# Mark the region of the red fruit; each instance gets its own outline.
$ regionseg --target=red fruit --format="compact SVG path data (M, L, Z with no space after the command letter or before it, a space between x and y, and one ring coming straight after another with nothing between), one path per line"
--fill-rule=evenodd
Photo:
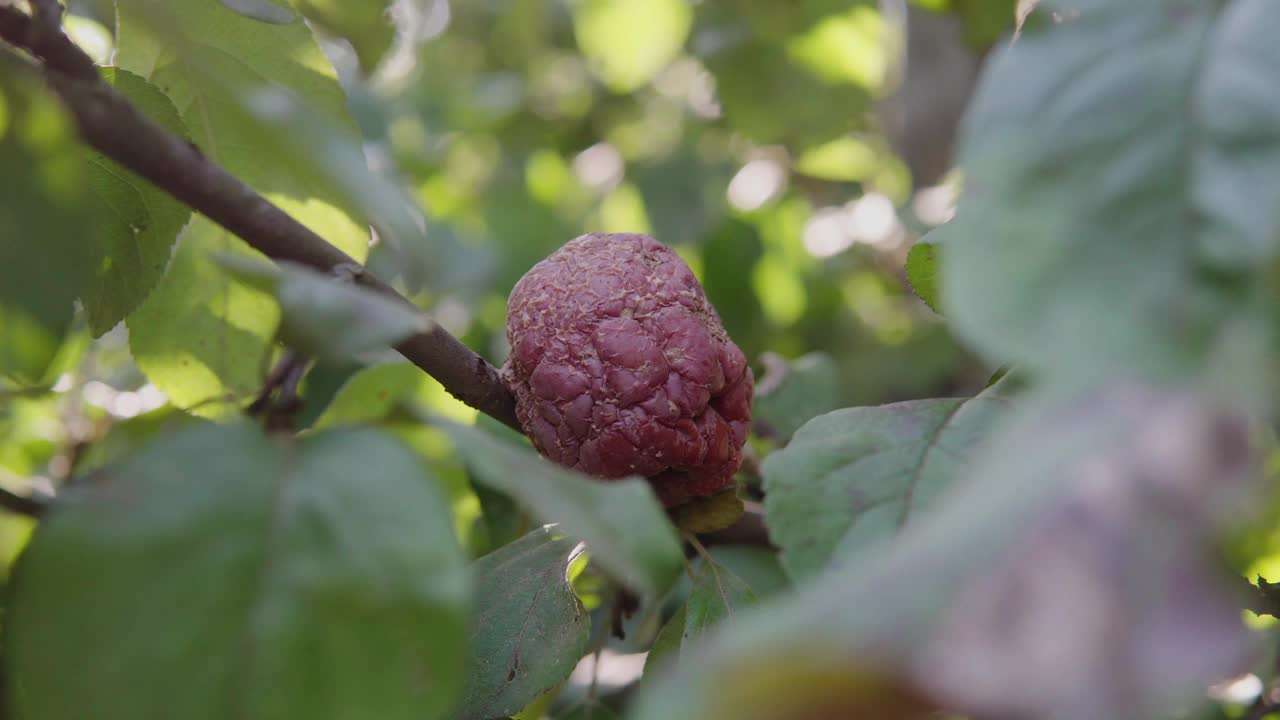
M693 273L673 251L645 234L597 234L582 235L533 267L516 285L508 300L507 334L512 350L501 372L516 396L519 421L539 451L558 463L607 480L635 474L647 476L664 505L671 506L715 493L730 483L741 462L741 450L749 430L754 380L743 354L729 338Z

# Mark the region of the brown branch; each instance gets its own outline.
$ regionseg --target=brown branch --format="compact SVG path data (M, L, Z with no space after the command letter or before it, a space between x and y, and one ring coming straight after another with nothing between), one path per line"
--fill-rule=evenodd
M47 501L38 497L21 495L0 487L0 507L11 512L35 518L40 517L46 509Z
M69 109L85 142L116 162L143 177L273 259L296 262L324 272L359 264L200 153L194 145L153 123L100 78L92 60L60 32L43 32L30 16L8 7L0 7L0 37L43 60L43 78ZM457 399L519 430L513 399L493 366L434 322L428 330L402 341L395 349L438 381ZM358 274L359 284L412 304L392 288L365 271Z

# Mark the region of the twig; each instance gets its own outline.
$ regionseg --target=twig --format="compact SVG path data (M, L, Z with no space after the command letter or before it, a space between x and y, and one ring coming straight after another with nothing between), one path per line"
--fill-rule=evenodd
M1268 615L1280 618L1280 583L1272 583L1259 576L1255 585L1242 578L1240 582L1243 592L1244 608L1259 615Z
M194 145L154 124L100 78L92 61L62 33L32 32L36 24L31 17L12 8L0 6L0 38L25 49L43 61L42 74L47 84L59 95L71 113L85 142L212 220L273 259L292 261L326 272L356 262L200 153ZM430 329L404 340L395 349L438 381L459 400L518 430L513 398L494 367L435 322ZM367 272L359 274L358 283L412 305L396 291Z
M0 487L0 506L11 512L35 518L42 516L47 507L47 500L34 496L25 496Z
M251 416L263 416L267 430L278 432L292 432L295 418L302 406L297 394L297 387L308 365L307 358L293 350L286 350L279 361L266 376L262 387L254 401L246 408L246 413Z

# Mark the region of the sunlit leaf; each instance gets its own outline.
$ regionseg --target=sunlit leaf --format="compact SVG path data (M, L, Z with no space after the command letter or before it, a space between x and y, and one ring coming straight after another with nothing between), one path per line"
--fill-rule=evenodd
M368 714L389 718L446 718L461 691L469 582L441 493L409 452L383 435L367 431L328 432L299 442L268 437L250 425L201 425L162 439L121 465L84 478L59 496L56 509L42 522L16 572L6 616L5 670L8 680L23 690L8 697L17 716L48 718L258 718L303 717L334 720ZM72 675L61 672L70 662L78 669Z
M190 217L192 210L168 194L97 152L86 151L88 162L87 177L99 209L104 246L104 257L91 291L83 299L90 329L95 336L100 336L129 314L143 301L164 275L177 236ZM104 79L156 124L180 136L189 134L172 102L146 80L128 71L110 67L103 70Z
M538 529L474 562L477 603L473 621L466 686L460 716L461 720L481 720L516 713L540 694L566 679L586 650L590 634L590 618L570 586L567 576L570 556L577 542L562 535L553 525Z
M677 56L690 29L693 13L684 0L576 0L573 10L574 28L579 47L590 63L593 71L615 92L631 92L649 82L653 76Z
M940 262L938 245L926 238L916 242L909 251L905 268L906 275L913 291L935 312L939 312L937 283L938 269Z
M261 383L269 344L280 315L270 295L236 281L214 262L215 254L238 253L264 262L263 257L202 216L195 216L180 238L166 275L144 303L127 319L130 349L140 369L175 405L209 415L225 414L235 410L234 401L251 396Z

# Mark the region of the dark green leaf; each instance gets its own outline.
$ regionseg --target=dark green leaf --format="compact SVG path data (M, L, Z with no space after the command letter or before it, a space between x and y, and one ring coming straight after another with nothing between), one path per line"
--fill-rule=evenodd
M782 548L783 565L793 579L809 578L836 563L844 563L897 532L934 501L963 471L966 458L1008 406L997 386L973 398L911 401L876 407L848 408L818 417L801 428L788 446L769 455L764 462L766 516L771 539Z
M0 60L0 184L5 188L0 194L0 372L27 383L41 383L71 325L75 299L88 291L101 251L97 230L98 219L89 209L89 185L73 124L61 106L33 76L15 60L3 56Z
M754 412L755 421L764 425L760 432L767 431L784 443L805 423L813 418L836 408L840 396L837 364L831 356L822 352L814 352L790 362L780 356L767 354L765 374L758 384Z
M914 244L909 251L905 267L906 276L914 292L935 312L939 312L937 281L939 258L939 247L927 236Z
M468 578L443 496L412 454L385 436L369 431L334 431L296 442L243 425L193 427L160 440L122 465L79 480L59 496L54 510L41 524L18 568L6 616L5 667L17 716L35 718L209 719L305 717L320 720L372 715L384 719L445 718L462 686Z
M791 582L782 567L777 551L768 548L743 545L714 545L707 550L719 566L724 567L743 580L752 590L758 598L762 599L791 588Z
M178 234L191 216L191 210L168 194L97 152L85 151L88 159L87 178L99 208L105 255L92 288L83 298L89 327L94 336L100 336L132 312L147 296L163 276ZM103 69L103 78L151 120L181 137L189 134L172 102L146 80L128 71L110 67Z
M572 551L577 544L550 525L534 531L476 561L473 566L478 601L472 630L466 687L460 719L479 720L516 713L543 692L555 686L567 678L585 652L590 634L590 618L570 587L567 575Z
M711 627L731 617L736 611L756 604L756 597L751 588L727 568L717 563L703 560L686 602L661 630L651 650L649 661L646 665L646 671L681 656L683 652L692 648Z
M585 541L592 560L628 587L652 599L659 597L680 573L684 559L676 535L647 482L640 478L600 481L553 464L529 449L510 444L474 427L452 426L448 429L478 481L511 496L544 523L557 523L567 535Z

